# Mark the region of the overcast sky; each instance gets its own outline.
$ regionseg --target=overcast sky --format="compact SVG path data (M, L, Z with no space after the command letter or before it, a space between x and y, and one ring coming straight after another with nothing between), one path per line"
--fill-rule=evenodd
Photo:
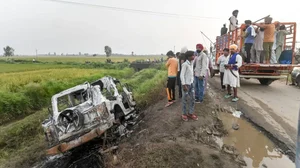
M35 54L35 49L38 49L38 53L56 52L57 54L64 53L104 53L104 45L110 45L114 53L120 53L129 54L132 50L137 54L154 54L165 53L176 46L176 52L185 45L194 50L196 43L202 43L209 48L209 41L203 38L200 32L201 30L210 38L214 41L216 35L219 35L220 29L225 22L228 26L228 19L234 9L239 9L240 12L238 18L240 23L247 19L254 21L270 14L274 19L274 21L281 21L300 22L300 10L296 0L292 0L278 1L278 4L273 1L261 0L244 1L232 0L223 1L219 0L147 0L65 0L69 1L117 7L186 15L191 15L203 17L212 17L209 19L191 19L187 17L169 17L161 15L148 14L137 12L116 11L110 9L80 5L69 4L44 0L0 0L0 48L10 44L15 50L15 54ZM300 31L296 37L300 41Z

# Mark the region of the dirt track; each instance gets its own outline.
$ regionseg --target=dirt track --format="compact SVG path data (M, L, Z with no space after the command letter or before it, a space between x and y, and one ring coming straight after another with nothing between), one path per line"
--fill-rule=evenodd
M275 137L280 141L285 143L293 152L295 151L296 135L297 126L298 120L298 116L300 96L300 90L294 86L286 85L284 81L277 81L273 82L270 86L266 86L260 85L258 81L254 79L247 80L245 79L241 79L241 88L239 88L238 95L241 99L238 104L238 108L244 113L247 118L256 124L264 129ZM210 83L215 89L220 87L220 83L219 76L215 76L214 78L210 79Z
M205 99L203 104L196 104L196 113L199 117L199 121L193 121L183 122L180 117L181 115L181 101L178 101L168 108L163 108L166 102L164 98L144 112L145 116L142 123L140 123L132 136L121 143L119 151L117 155L120 162L118 166L112 166L110 159L113 157L108 157L106 163L110 163L106 167L187 167L216 168L239 168L243 164L243 159L233 148L233 153L229 154L225 152L221 148L215 141L214 137L218 134L221 136L225 134L223 124L213 112L215 106L210 98ZM208 128L211 130L210 134L206 132Z

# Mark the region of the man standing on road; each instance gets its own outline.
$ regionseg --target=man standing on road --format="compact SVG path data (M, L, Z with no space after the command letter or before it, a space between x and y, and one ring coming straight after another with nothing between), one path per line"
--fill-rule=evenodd
M245 45L246 57L247 55L246 59L246 63L249 64L251 59L251 49L253 45L255 39L256 33L254 28L251 24L253 23L249 20L246 20L245 22L246 26L246 30L244 38L245 38Z
M193 120L198 120L198 118L194 113L194 107L195 95L193 83L194 79L193 63L192 63L194 56L194 51L188 51L185 53L186 61L182 64L182 68L180 76L182 84L182 96L183 94L182 101L182 120L187 121L188 121L188 118L191 118ZM189 112L187 112L187 97L189 96L191 100L189 101L190 105L189 108Z
M206 74L204 80L204 86L203 95L205 95L207 89L207 85L209 77L211 76L212 68L212 62L211 58L208 54L208 52L206 48L204 46L203 52L206 54L207 58L207 65Z
M228 62L229 49L228 48L224 48L223 51L223 55L221 55L218 59L217 64L219 68L220 73L221 87L222 91L225 91L225 87L226 88L224 84L223 85L223 80L224 76L225 66Z
M178 61L178 69L177 78L177 82L179 94L179 98L182 98L182 89L181 85L182 87L180 76L181 71L182 67L182 64L186 61L185 54L187 51L187 47L183 47L181 50L181 52L179 52Z
M237 87L240 87L240 81L238 69L242 66L242 58L238 53L238 46L234 44L232 45L231 45L229 49L231 54L227 65L225 65L225 69L223 82L223 84L228 86L227 87L228 94L225 95L225 98L229 98L232 96L231 93L231 87L233 87L234 92L234 96L232 100L233 102L237 102L239 99L237 95Z
M197 44L196 47L196 51L198 55L197 59L193 62L195 62L195 75L194 79L195 87L195 101L196 103L200 103L203 102L204 92L204 83L205 77L207 72L208 60L207 56L203 51L204 48L202 44Z
M167 87L166 89L168 98L168 102L165 107L167 107L174 103L175 101L175 92L176 80L178 69L178 62L174 55L173 51L169 51L167 54L168 58L166 65L166 66L168 69L168 76Z

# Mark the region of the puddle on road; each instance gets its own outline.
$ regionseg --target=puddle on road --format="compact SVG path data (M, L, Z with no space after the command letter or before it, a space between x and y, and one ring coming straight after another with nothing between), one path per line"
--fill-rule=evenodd
M263 164L270 168L292 168L296 166L286 155L282 154L278 151L273 143L262 133L256 129L248 122L242 119L234 117L228 113L219 113L219 115L222 120L225 127L228 131L228 135L221 139L217 139L217 141L220 145L225 144L235 146L242 155L247 164L247 168L264 168ZM232 126L233 122L239 124L239 130L232 130Z

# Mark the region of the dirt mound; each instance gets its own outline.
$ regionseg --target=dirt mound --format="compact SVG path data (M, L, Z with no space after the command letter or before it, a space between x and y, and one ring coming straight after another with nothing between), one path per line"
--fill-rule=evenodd
M227 133L224 128L221 120L217 118L212 99L208 98L201 104L196 104L196 113L199 117L199 121L191 121L185 122L181 120L181 102L179 101L167 108L164 108L165 101L163 100L144 111L144 118L138 125L133 134L128 138L123 140L120 145L118 152L114 157L110 156L106 156L106 167L123 167L121 168L137 167L141 168L146 167L189 167L212 168L236 168L243 167L237 155L233 155L225 152L215 141L218 136L222 136ZM116 157L118 161L115 163ZM114 159L115 164L112 163Z

